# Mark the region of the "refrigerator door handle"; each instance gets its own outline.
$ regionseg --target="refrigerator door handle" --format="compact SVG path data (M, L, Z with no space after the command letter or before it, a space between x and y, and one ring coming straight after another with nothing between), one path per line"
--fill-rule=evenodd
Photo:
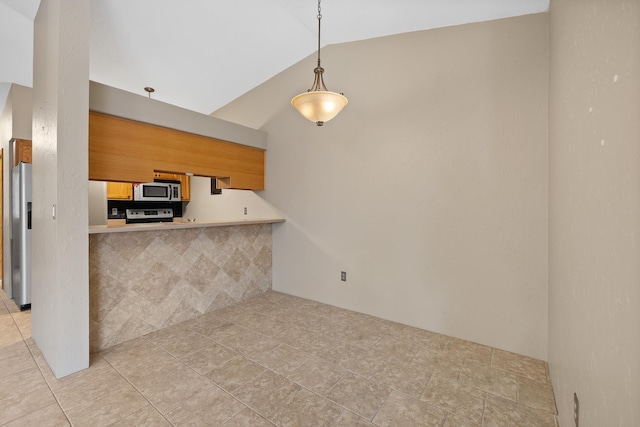
M32 202L27 202L27 220L28 224L27 225L27 229L32 229Z

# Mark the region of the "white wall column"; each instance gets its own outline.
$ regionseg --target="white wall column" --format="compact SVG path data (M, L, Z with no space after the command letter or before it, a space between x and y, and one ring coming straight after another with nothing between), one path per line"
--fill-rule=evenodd
M640 285L640 149L640 3L634 0L586 2L578 0L553 0L550 7L549 118L549 361L560 425L574 426L574 392L579 397L580 426L639 426L640 421Z
M89 38L90 0L42 0L34 25L33 152L33 203L32 266L33 282L32 305L32 336L57 378L62 377L89 366L88 238L88 170Z

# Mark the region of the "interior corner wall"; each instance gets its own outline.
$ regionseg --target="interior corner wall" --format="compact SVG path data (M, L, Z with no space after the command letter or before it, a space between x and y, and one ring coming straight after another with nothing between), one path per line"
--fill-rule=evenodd
M552 0L550 10L549 207L549 361L561 426L573 426L574 392L579 397L581 426L640 426L640 268L640 93L640 3L635 0L586 2L578 0Z
M214 116L267 131L266 189L261 195L285 216L287 222L273 226L273 289L546 360L547 356L547 199L548 17L545 13L330 46L321 51L328 89L345 93L350 103L337 117L320 128L304 119L288 104L291 98L311 85L315 63L314 54L216 112ZM340 281L340 271L347 271L347 282Z
M10 161L9 156L13 131L13 109L12 100L9 93L0 116L0 141L3 152L2 160L3 164L2 188L2 207L2 256L2 288L8 297L12 297L11 276L11 213L8 208L10 205L10 185L9 181L11 174Z
M3 172L2 183L3 187L2 230L2 272L3 274L2 287L8 297L12 297L11 278L11 211L8 209L11 195L10 190L9 178L11 174L10 161L9 156L13 131L13 111L12 98L8 96L3 109L0 115L0 141L3 152L2 163L3 161Z
M12 123L11 138L30 140L32 139L32 88L16 84L12 84L9 91L7 102L10 100L12 105L11 119Z
M42 0L34 22L34 86L33 90L32 191L32 337L57 378L89 367L88 180L89 45L89 3L85 0Z

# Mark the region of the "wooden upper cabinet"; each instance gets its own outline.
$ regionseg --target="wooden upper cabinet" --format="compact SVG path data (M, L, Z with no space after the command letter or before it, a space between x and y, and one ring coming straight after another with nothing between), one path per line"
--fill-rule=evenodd
M215 177L226 184L224 188L264 190L264 150L211 138L94 112L89 113L89 179L103 181L147 182L153 181L155 171L169 171L182 175L189 173L198 176Z
M133 184L125 182L107 182L107 199L112 200L133 200Z
M21 162L32 163L32 142L29 140L15 139L13 149L13 167L17 166Z

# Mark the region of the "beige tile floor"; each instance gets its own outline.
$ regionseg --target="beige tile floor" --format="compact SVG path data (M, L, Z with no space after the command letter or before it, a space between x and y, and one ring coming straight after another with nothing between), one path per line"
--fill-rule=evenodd
M144 336L92 355L90 368L57 381L30 336L30 312L19 312L3 293L0 314L0 426L193 426L204 425L247 426L542 426L557 427L555 402L545 362L280 293L268 292L253 299Z

